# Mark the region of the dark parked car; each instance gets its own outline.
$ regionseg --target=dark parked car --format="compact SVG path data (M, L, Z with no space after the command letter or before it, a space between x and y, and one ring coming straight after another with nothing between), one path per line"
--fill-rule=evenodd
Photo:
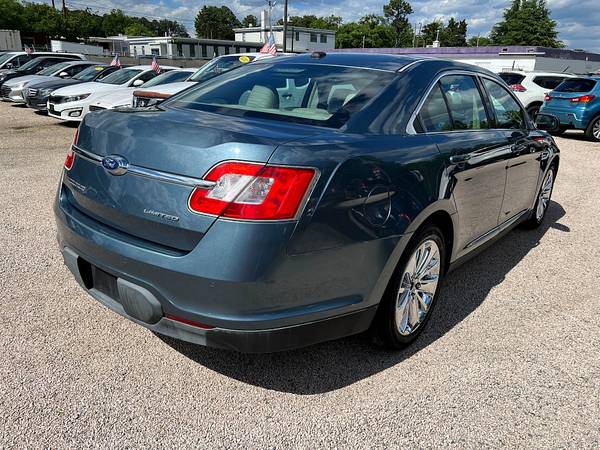
M118 67L102 64L97 64L84 70L71 78L65 79L58 78L54 80L31 84L24 90L24 96L27 106L39 110L45 111L47 108L47 102L50 95L53 91L63 87L91 81L98 81L110 74L119 69Z
M535 128L507 85L494 74L475 66L447 61L386 55L316 53L256 62L177 94L155 109L108 111L86 115L67 157L55 205L59 244L66 264L82 287L105 306L156 332L196 343L248 352L262 352L293 348L373 329L390 347L399 348L414 340L430 318L444 273L517 225L539 226L545 217L558 167L559 152L551 136Z
M6 70L0 73L0 86L7 81L13 78L35 74L51 66L65 61L84 60L84 57L78 57L75 55L63 55L61 56L40 56L32 59L17 69L11 70Z
M546 94L544 103L540 111L546 114L556 117L560 123L557 129L553 130L553 134L560 134L569 129L575 129L584 131L586 137L591 141L600 142L600 76L584 77L567 79L554 90Z

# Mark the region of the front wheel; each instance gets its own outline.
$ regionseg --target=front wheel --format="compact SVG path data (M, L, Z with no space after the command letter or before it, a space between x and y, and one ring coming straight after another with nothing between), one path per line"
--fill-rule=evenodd
M533 106L529 106L526 111L532 121L535 122L537 116L540 110L540 106L538 105L531 105Z
M588 126L585 132L586 137L590 140L596 142L600 142L600 117L596 117L598 118L593 119Z
M549 204L553 190L556 173L555 167L553 165L548 171L545 176L539 191L537 199L531 216L523 225L527 228L531 229L539 227L542 223L545 217Z
M443 234L436 226L428 226L416 235L407 248L399 263L395 274L388 288L378 311L376 326L379 337L386 346L396 349L404 347L414 341L422 331L430 317L437 298L439 286L444 273L446 249Z

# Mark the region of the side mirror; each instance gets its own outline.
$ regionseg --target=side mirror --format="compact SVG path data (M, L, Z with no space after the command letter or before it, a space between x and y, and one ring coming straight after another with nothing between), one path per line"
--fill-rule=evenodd
M138 87L143 85L144 83L144 81L140 79L136 79L133 83L132 85L135 87Z
M63 71L58 74L58 77L62 78L66 78L70 76L69 75L68 72Z
M537 128L541 130L550 132L558 130L560 126L560 123L557 117L555 116L542 113L538 113L535 120L535 124Z

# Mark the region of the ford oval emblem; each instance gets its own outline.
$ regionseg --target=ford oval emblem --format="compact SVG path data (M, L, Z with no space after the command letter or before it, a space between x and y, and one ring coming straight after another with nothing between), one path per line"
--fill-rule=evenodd
M118 176L123 175L127 173L129 164L127 160L121 156L115 155L110 155L105 157L100 161L105 170L113 175Z

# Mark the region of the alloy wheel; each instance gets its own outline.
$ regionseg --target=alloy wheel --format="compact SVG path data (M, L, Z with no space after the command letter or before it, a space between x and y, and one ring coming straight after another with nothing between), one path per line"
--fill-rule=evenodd
M539 223L541 221L544 215L549 203L552 191L554 178L554 174L553 170L549 170L545 178L541 189L539 194L537 207L536 212L536 219Z
M403 272L396 299L396 325L399 333L404 336L408 336L415 332L424 321L430 310L438 285L441 267L440 250L436 241L429 239L419 245L410 258Z
M598 140L600 140L600 119L596 121L593 126L592 131L593 136Z

